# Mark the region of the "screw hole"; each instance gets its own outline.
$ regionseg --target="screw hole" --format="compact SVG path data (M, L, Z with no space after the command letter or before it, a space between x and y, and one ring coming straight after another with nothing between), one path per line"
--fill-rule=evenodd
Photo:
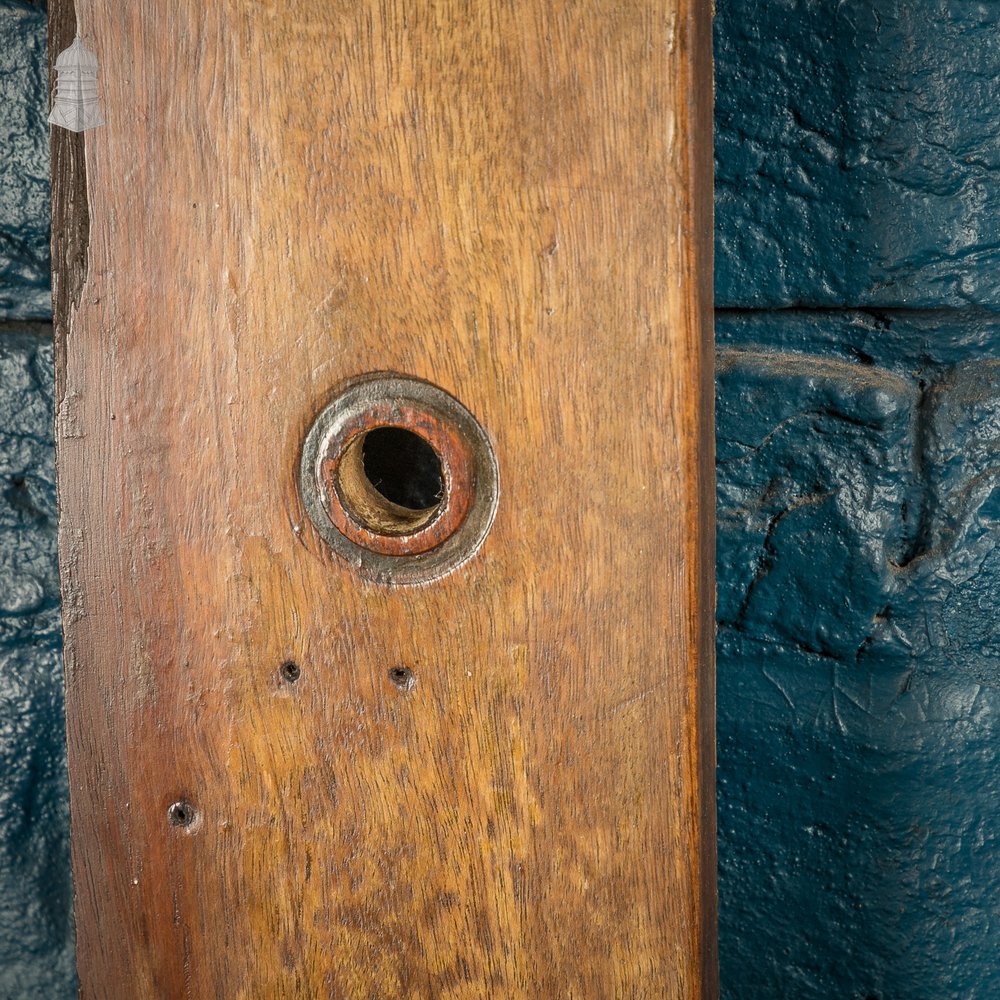
M192 804L184 800L179 800L169 806L167 813L168 822L175 827L188 827L193 824L197 816L197 812Z
M389 669L388 673L391 681L395 687L402 691L410 691L415 687L416 679L413 673L409 668L401 666L397 666Z
M297 682L301 675L301 671L299 665L295 662L290 660L283 663L279 669L279 673L282 679L289 683L293 683Z

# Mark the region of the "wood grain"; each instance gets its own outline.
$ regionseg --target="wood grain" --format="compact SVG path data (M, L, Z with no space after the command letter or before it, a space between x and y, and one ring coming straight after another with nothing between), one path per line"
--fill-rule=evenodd
M293 0L289 3L77 0L81 31L100 57L104 127L80 137L54 136L60 527L79 967L83 998L709 998L715 995L711 298L711 89L709 4L696 0ZM305 516L296 483L298 455L310 423L341 380L379 369L426 378L459 398L488 430L500 466L501 498L495 523L479 554L448 577L418 588L367 583L330 552ZM62 48L73 18L69 0L52 0L52 53ZM195 813L189 825L171 823L170 805L184 800Z

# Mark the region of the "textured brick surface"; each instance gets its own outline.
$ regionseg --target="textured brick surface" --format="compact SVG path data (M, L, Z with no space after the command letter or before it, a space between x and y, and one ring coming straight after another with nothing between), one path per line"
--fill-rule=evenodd
M0 319L44 319L50 316L49 191L49 128L47 124L47 94L46 5L10 0L0 0Z
M718 317L719 673L719 766L721 949L725 998L984 1000L1000 995L1000 867L996 863L1000 810L1000 320L968 314L747 314Z
M74 996L73 948L61 662L55 534L56 521L52 426L52 352L49 337L7 330L0 337L0 998L57 1000Z
M995 3L941 0L718 0L716 24L717 301L721 306L764 307L798 305L881 306L1000 305L1000 144L997 140L1000 99L1000 11Z

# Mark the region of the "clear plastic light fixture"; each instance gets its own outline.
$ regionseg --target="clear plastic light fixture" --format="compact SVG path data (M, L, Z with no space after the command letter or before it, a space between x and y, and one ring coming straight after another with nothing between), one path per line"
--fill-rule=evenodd
M98 59L95 53L84 46L78 34L71 46L58 55L55 65L57 76L56 92L48 122L75 132L81 132L105 124L99 108L97 92Z

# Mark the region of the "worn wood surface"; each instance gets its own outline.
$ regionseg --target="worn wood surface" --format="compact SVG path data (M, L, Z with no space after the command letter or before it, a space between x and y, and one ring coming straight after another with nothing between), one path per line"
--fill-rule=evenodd
M105 126L82 137L54 134L60 528L79 965L84 998L709 998L715 993L712 618L710 11L703 0L296 0L283 4L78 0L80 30L99 56ZM367 583L328 550L304 514L295 476L305 430L338 381L374 369L428 378L463 401L495 445L502 491L495 525L478 555L449 577L415 588ZM71 0L51 0L53 55L73 34Z

